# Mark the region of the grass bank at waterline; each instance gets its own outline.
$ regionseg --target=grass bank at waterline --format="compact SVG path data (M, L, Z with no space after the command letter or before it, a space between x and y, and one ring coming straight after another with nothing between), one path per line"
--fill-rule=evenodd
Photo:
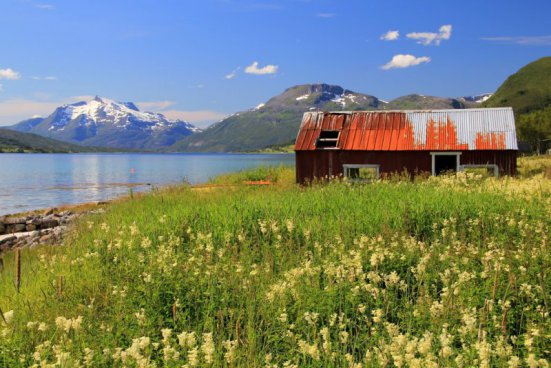
M262 187L233 185L212 190L194 190L184 185L111 205L107 212L83 219L65 246L21 250L19 294L14 285L16 273L14 254L6 255L0 278L0 362L2 366L55 366L260 367L374 367L395 366L424 367L519 366L547 367L550 354L549 292L551 288L549 234L551 203L551 183L540 174L524 179L439 178L416 182L387 181L364 185L335 183L304 188L292 185L292 169L264 170L276 184ZM258 172L225 177L231 183L258 178Z

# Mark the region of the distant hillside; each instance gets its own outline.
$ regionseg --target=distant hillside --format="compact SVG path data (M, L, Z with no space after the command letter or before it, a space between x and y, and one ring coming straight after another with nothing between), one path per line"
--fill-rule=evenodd
M29 133L19 132L4 128L0 128L0 153L17 152L50 153L67 153L115 151L115 149L100 148L94 147L85 147L43 137L35 134Z
M486 107L494 107L509 106L514 108L517 124L517 134L520 141L530 146L532 151L542 152L551 147L551 57L545 57L527 65L509 77L490 99L482 105Z
M252 151L262 149L267 147L288 144L295 139L304 112L315 110L369 110L378 108L383 104L376 97L351 91L338 86L323 84L314 84L310 85L300 85L288 89L282 94L251 110L235 114L201 132L188 136L171 147L170 151L194 151L211 152Z
M15 130L21 132L30 132L38 125L44 121L44 118L40 117L36 117L38 118L32 118L24 120L16 124L9 127L9 129Z
M491 98L486 101L482 106L489 107L498 107L509 106L514 108L516 114L522 114L543 109L551 104L551 57L546 57L540 59L525 66L506 80Z
M392 110L405 110L428 109L461 109L476 106L476 102L469 102L465 100L461 101L458 99L427 96L416 94L411 94L393 100L385 105L385 109Z

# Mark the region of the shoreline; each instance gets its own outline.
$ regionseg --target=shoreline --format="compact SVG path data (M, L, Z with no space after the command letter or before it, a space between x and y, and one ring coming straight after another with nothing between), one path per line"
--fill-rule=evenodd
M2 216L0 216L0 255L11 250L28 247L32 247L43 244L48 244L53 245L59 243L68 230L71 224L77 219L86 214L104 212L103 204L92 204L89 203L72 206L72 207L65 206L61 208L52 208ZM96 209L91 209L93 205Z
M113 203L125 201L146 195L150 192L137 192L133 196L124 195L105 201L86 202L75 204L61 205L57 207L43 208L23 212L0 215L0 257L5 253L13 250L41 245L57 245L70 228L71 224L80 217L90 214L105 212L106 208ZM233 187L237 185L225 184L199 184L190 186L191 190L199 191ZM249 182L244 185L266 185L266 183ZM167 185L159 189L168 189L178 185Z

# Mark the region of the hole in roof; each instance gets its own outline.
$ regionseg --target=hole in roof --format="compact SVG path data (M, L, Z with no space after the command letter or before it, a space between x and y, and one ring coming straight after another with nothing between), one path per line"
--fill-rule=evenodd
M337 148L338 139L339 137L340 131L332 130L322 130L318 139L316 143L316 148Z

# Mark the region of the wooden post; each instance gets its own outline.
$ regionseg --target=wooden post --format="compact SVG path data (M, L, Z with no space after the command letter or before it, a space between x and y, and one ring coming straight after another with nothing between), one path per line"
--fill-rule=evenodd
M7 322L3 313L2 309L0 307L0 316L3 321L3 322L7 324Z
M21 249L17 248L15 254L15 280L15 284L17 292L19 293L20 289L21 277L21 267L20 262L21 264L20 250Z

